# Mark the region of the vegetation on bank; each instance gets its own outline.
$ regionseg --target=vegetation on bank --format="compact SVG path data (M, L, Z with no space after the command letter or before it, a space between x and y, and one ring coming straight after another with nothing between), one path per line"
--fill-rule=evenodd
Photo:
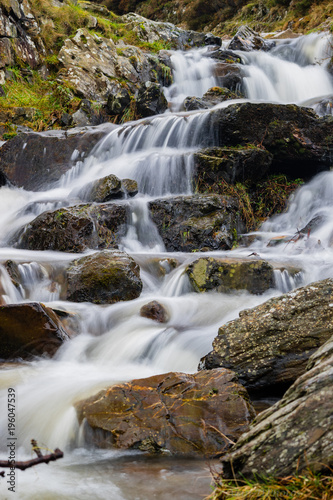
M258 0L218 1L212 2L208 0L179 0L166 2L161 0L107 0L101 0L103 4L120 15L132 11L136 11L149 19L169 21L183 26L190 29L212 31L217 35L234 34L240 24L247 24L257 31L270 31L283 30L290 27L294 30L304 33L308 31L319 27L326 22L328 17L333 17L333 2L329 0Z
M271 215L281 213L286 209L288 201L292 193L302 185L304 181L302 179L288 180L286 175L274 175L265 180L259 182L254 186L247 183L242 183L230 184L223 180L210 186L203 183L199 183L200 191L210 193L208 192L231 196L237 199L242 213L242 217L246 224L247 231L258 229L261 224Z
M280 478L263 478L259 481L241 480L224 480L217 474L213 474L215 486L213 493L205 500L304 500L330 500L333 496L333 476L316 474L308 470L307 474L291 476Z

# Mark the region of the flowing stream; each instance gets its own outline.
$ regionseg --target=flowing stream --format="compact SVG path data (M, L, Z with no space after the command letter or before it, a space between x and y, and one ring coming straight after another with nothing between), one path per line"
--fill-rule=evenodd
M250 247L226 252L210 252L215 255L247 256L254 251L268 261L294 265L302 270L295 281L286 271L276 271L276 288L260 296L243 293L232 295L212 293L193 294L184 273L185 266L201 254L168 254L155 227L149 218L147 203L152 198L192 192L193 152L203 146L214 145L215 138L209 110L189 113L173 112L111 128L86 160L79 163L48 190L38 193L7 187L0 188L0 279L3 301L7 304L39 300L51 307L70 312L75 318L75 325L80 334L63 345L52 360L44 359L4 366L0 373L0 435L7 436L7 389L14 386L17 395L16 426L18 460L31 458L30 438L52 449L58 447L65 451L64 459L17 474L17 497L11 495L4 480L0 481L1 498L40 499L98 499L130 500L159 499L196 500L209 494L210 475L206 464L201 461L177 460L160 457L152 459L135 452L95 450L85 443L76 419L74 403L114 383L171 371L195 372L200 358L211 350L211 343L221 325L238 316L239 311L261 303L270 297L315 280L333 276L333 171L320 174L297 192L291 201L287 212L266 222ZM90 182L112 173L137 180L141 195L129 201L132 213L121 248L133 256L140 266L144 289L139 299L107 306L60 301L60 285L54 277L59 275L77 255L46 251L29 251L10 248L10 240L15 232L44 211L74 204L78 191ZM321 99L333 94L332 78L327 71L328 39L327 35L311 35L300 39L282 41L270 52L238 53L242 60L243 90L248 100L307 103L316 107ZM187 95L200 96L219 81L214 75L214 60L204 56L204 50L173 54L175 82L167 96L177 109ZM169 313L169 322L161 325L139 315L140 307L152 300L158 300ZM14 287L3 264L8 258L18 263L21 285L19 289ZM315 218L320 221L306 238L297 238L298 230ZM165 276L158 275L151 264L156 260L167 269ZM266 246L273 238L282 235L286 237L285 244ZM168 257L176 258L180 264L174 271L168 268ZM1 459L7 459L6 446L2 440Z

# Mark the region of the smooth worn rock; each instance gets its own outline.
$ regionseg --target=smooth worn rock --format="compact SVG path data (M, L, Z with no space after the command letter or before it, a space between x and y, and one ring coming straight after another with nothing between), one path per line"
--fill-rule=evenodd
M143 117L147 117L162 113L168 108L168 104L163 92L161 85L156 83L148 82L140 88L136 101L136 109L138 116Z
M107 128L92 128L88 130L74 130L68 133L58 131L46 133L21 133L3 145L0 149L0 168L8 178L10 182L17 186L29 190L37 191L42 190L50 185L50 183L55 182L75 164L77 160L82 160L87 156L97 142L110 130L111 126ZM77 153L73 156L74 151Z
M234 50L240 50L249 52L255 50L262 50L267 51L272 49L276 45L274 41L268 40L263 39L260 35L246 25L240 27L236 34L230 42L227 49Z
M137 298L140 294L142 290L142 285L139 266L135 263L134 259L124 252L107 250L87 256L72 262L67 270L67 293L66 300L77 302L92 302L98 304L110 304L121 301L131 300Z
M223 367L234 370L238 374L240 382L251 392L260 392L266 395L275 391L280 393L292 384L305 371L309 358L314 352L319 347L329 339L333 332L333 279L327 279L309 285L268 301L252 309L244 310L239 313L239 318L229 322L220 328L218 335L213 342L213 351L201 359L200 368L207 369L219 367Z
M295 381L280 401L263 413L259 415L248 432L243 435L233 449L222 458L223 470L224 477L233 478L241 477L252 478L256 476L268 476L283 477L300 474L310 469L314 472L327 472L327 468L332 468L333 464L333 339L332 336L322 347L311 356L307 371Z
M164 306L158 302L156 301L152 301L147 304L141 307L140 312L140 316L145 317L149 319L151 319L160 323L166 323L168 320L169 316Z
M187 97L184 101L183 105L185 110L190 111L200 109L208 109L218 104L227 100L233 99L237 99L241 97L240 95L233 92L227 88L217 87L213 87L204 94L202 98L192 97Z
M261 294L274 286L274 268L267 262L262 260L236 259L208 257L203 257L194 261L186 267L186 271L193 289L197 292L202 292L213 291L226 293L233 290L245 290L255 294Z
M241 148L215 147L213 148L206 148L197 152L194 156L195 166L195 179L197 188L201 193L209 187L216 185L221 181L225 181L230 184L249 182L252 185L263 178L267 177L274 156L266 150L258 147L248 148Z
M32 302L27 304L13 304L0 306L0 358L6 360L18 358L28 359L34 356L40 356L45 354L50 356L54 355L63 342L69 338L67 333L64 329L55 313L49 308L39 303Z
M236 440L247 428L255 413L248 400L246 391L237 381L233 372L226 370L216 370L209 372L202 372L191 375L182 373L168 373L113 386L86 400L77 404L78 421L86 420L86 430L95 445L105 448L121 448L138 449L152 453L167 451L179 455L199 455L208 457L218 455L230 448L231 442Z
M123 204L92 205L86 204L61 209L53 211L44 212L26 226L19 238L17 247L36 250L52 250L72 252L77 253L90 249L117 248L119 239L126 234L127 212L127 206Z
M156 225L166 247L167 251L188 251L199 250L203 248L216 249L230 249L237 238L238 234L244 231L245 227L240 215L238 201L227 196L205 194L207 195L180 196L163 199L157 199L149 203L149 208L152 220Z
M113 174L107 176L90 183L79 190L80 191L73 190L72 194L77 196L81 199L79 200L100 203L104 203L113 200L125 198L126 196L133 197L138 193L138 188L136 180L126 179L121 180Z

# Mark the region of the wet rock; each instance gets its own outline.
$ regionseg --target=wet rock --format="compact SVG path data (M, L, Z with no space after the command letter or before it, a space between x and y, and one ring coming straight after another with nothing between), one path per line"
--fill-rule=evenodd
M253 30L247 26L241 26L229 44L227 49L234 50L240 50L249 52L255 50L262 50L266 51L270 50L275 46L275 42L270 40L265 40L257 33Z
M107 113L112 116L119 115L123 114L130 104L131 100L129 92L125 88L121 88L116 94L110 94L107 101L106 108Z
M220 48L219 48L213 47L215 48L208 49L206 53L205 54L206 57L210 57L216 59L225 63L234 65L235 64L239 64L242 62L240 56L235 53L231 50L227 50Z
M332 420L333 404L333 336L320 349L313 354L309 360L307 371L295 381L280 401L257 417L250 430L242 436L231 452L225 455L222 459L224 477L234 478L239 477L253 478L254 475L282 477L299 474L310 468L313 472L327 472L327 467L332 467L333 445L333 424Z
M205 247L212 249L230 249L237 238L237 234L244 231L245 227L240 215L238 202L232 198L224 195L206 195L180 196L165 199L155 200L149 203L149 208L152 220L156 225L166 247L167 251L188 251L199 250Z
M134 197L138 192L138 187L136 181L129 179L120 180L116 175L110 173L110 175L97 180L80 189L77 195L82 201L87 201L99 203L104 203L113 200L123 198L127 196ZM74 189L73 193L75 193Z
M187 97L184 101L183 105L185 110L190 111L200 109L208 109L218 104L227 100L240 98L240 95L233 92L227 88L217 87L213 87L204 94L202 98L192 97Z
M261 294L274 286L274 269L268 262L261 260L229 259L223 258L204 257L196 260L187 266L186 271L193 289L197 292L201 292L214 291L226 293L232 290L245 290L255 294Z
M67 270L67 300L77 302L92 302L98 304L110 304L121 301L131 300L137 298L140 294L142 289L142 285L139 266L135 263L134 259L124 252L105 250L99 253L96 253L72 262Z
M82 160L87 156L94 146L110 129L97 128L88 130L74 130L70 132L28 133L21 133L3 145L0 149L0 168L8 178L10 182L17 186L29 190L37 191L42 190L57 180L73 166L78 159Z
M330 338L333 332L333 309L330 305L333 301L333 279L327 279L309 285L268 301L252 309L241 311L239 319L234 320L221 327L217 336L213 342L213 351L201 360L201 368L208 369L222 366L229 369L234 369L238 375L240 382L251 392L265 391L266 395L275 391L281 392L291 385L305 370L310 356L324 343Z
M209 186L213 186L223 180L230 184L248 182L254 184L267 176L274 156L266 150L258 147L248 148L222 148L206 148L195 154L195 180L199 191L204 191Z
M156 301L152 301L147 304L141 307L140 312L140 316L145 317L149 319L151 319L160 323L166 323L168 320L169 316L163 305Z
M39 250L54 250L78 253L88 249L103 248L117 248L120 237L125 235L127 219L127 206L123 204L94 205L86 204L61 209L53 211L44 212L25 227L17 245L20 248Z
M64 329L53 311L42 304L35 302L27 304L4 305L0 306L0 358L7 360L18 358L28 359L34 356L49 355L51 357L68 337L67 333Z
M290 178L307 178L329 167L331 163L330 156L330 149L333 143L332 120L331 116L319 118L312 110L294 105L287 105L242 103L231 105L224 109L216 109L211 112L211 124L219 138L219 146L237 146L249 144L258 144L274 155L269 174L285 174Z
M86 430L95 445L105 448L109 447L136 449L153 453L165 450L178 455L195 455L214 456L222 453L230 447L230 441L235 441L247 428L254 415L254 411L248 400L246 392L238 383L233 373L227 370L215 370L210 372L202 372L191 375L180 373L168 373L113 386L86 400L78 403L77 410L79 421L86 419Z
M240 65L228 63L220 62L215 65L214 70L214 75L217 82L219 86L225 88L229 89L232 93L238 94L238 98L241 97L240 90L242 87L243 77L243 73Z
M21 278L17 263L11 260L7 260L4 265L5 268L13 284L16 288L19 288L21 282Z
M148 272L160 278L162 278L170 273L180 265L180 263L177 259L173 258L162 258L155 257L157 258L152 258L146 259L140 263L141 268L145 269Z
M163 92L162 87L156 83L148 82L140 88L137 98L136 103L136 110L138 115L142 117L147 117L162 113L168 108L168 104Z

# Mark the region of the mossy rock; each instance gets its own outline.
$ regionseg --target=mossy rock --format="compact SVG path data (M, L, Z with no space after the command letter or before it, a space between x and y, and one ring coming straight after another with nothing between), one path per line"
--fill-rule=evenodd
M246 290L255 294L261 294L274 286L274 269L270 264L263 260L227 259L221 259L210 257L203 257L191 263L185 270L195 291L200 292L214 291L226 293L235 290Z
M72 262L67 271L67 300L78 302L92 302L98 304L110 304L121 301L131 300L136 298L140 295L142 288L142 282L140 278L140 271L139 267L131 257L123 252L106 250L99 253L95 253L91 255Z

